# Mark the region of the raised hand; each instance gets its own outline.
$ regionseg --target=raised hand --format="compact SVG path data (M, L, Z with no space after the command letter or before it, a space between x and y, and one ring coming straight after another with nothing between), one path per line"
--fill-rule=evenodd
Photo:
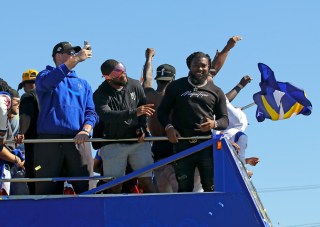
M242 40L242 37L238 36L232 36L229 40L228 39L227 46L229 50L233 48L236 44L238 41Z
M253 80L252 79L249 75L245 75L240 81L239 84L243 87L244 87L249 83Z
M145 54L145 55L147 59L152 59L150 58L154 57L155 53L155 50L152 48L147 48Z

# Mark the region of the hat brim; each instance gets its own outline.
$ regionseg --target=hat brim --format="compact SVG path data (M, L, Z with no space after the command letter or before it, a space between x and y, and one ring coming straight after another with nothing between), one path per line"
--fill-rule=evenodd
M173 77L156 77L155 80L169 81L173 80Z
M23 88L23 82L21 82L18 86L17 92L18 91Z
M18 86L17 92L18 91L23 88L24 84L27 83L35 83L35 79L33 80L26 80L21 82Z

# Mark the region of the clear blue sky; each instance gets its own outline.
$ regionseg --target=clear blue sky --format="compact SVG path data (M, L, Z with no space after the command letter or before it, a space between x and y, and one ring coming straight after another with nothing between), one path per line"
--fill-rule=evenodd
M319 43L320 37L319 20L320 1L316 0L303 1L293 0L248 1L176 0L146 1L148 0L106 1L63 0L47 1L33 0L21 1L4 1L0 2L1 46L0 76L16 89L21 79L21 75L24 70L31 68L42 70L48 64L53 65L51 54L53 46L60 41L69 41L75 45L82 45L84 40L90 40L93 50L93 58L78 65L76 69L80 77L87 79L94 91L102 81L100 73L100 66L104 60L112 58L122 61L126 65L129 76L138 79L141 75L142 67L144 63L144 52L147 47L152 47L157 51L153 62L155 66L164 63L170 63L176 67L178 78L186 75L188 71L185 60L188 55L195 51L203 51L213 56L216 49L221 49L232 35L239 35L244 37L231 52L223 68L215 79L215 83L227 92L247 73L255 79L240 94L234 101L235 106L243 106L252 102L252 95L259 90L260 74L256 63L261 62L272 68L278 81L289 82L304 89L313 105L313 113L309 116L297 116L288 120L272 122L268 120L259 124L255 118L255 106L246 111L250 124L247 130L249 141L247 156L257 156L261 158L261 162L258 166L250 168L255 172L252 181L260 193L261 199L274 226L320 226L319 206L320 202L320 190L319 167L320 153L316 145L319 138L317 131L319 117L317 88L319 84L318 68L320 48Z

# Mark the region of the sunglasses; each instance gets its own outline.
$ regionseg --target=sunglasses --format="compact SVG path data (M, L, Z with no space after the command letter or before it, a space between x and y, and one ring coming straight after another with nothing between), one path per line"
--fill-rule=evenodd
M76 51L72 50L68 51L67 51L60 53L62 54L66 53L67 54L71 56L72 56L76 55Z
M125 66L121 63L119 63L113 70L110 74L109 76L113 78L119 78L122 74L126 74L126 70Z

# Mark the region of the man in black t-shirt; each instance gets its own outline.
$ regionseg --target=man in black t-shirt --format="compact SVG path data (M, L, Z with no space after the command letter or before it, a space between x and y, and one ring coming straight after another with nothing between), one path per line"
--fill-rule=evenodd
M37 139L37 122L39 111L38 101L35 88L35 80L38 73L36 70L30 69L22 73L22 81L19 85L18 90L23 88L25 92L22 96L20 102L19 112L20 116L20 129L19 133L16 137L17 140L21 142L25 139ZM35 172L34 161L34 155L33 148L34 144L30 143L25 143L25 154L26 160L25 164L26 172L26 178L35 178L34 170ZM34 194L34 182L28 182L29 189L31 195Z
M193 146L199 143L199 141L189 140L182 140L178 141L178 137L187 137L211 135L211 129L223 130L227 128L228 124L228 119L225 96L221 89L207 80L209 75L211 61L210 56L201 52L196 52L187 57L187 65L190 71L188 76L181 78L170 83L167 88L164 96L158 110L158 118L160 122L165 129L169 141L174 144L174 152L177 153ZM192 192L194 185L194 176L195 168L198 167L202 186L205 191L214 191L213 180L213 152L211 146L191 155L176 161L174 165L176 176L178 183L178 192ZM172 111L172 118L169 117Z

